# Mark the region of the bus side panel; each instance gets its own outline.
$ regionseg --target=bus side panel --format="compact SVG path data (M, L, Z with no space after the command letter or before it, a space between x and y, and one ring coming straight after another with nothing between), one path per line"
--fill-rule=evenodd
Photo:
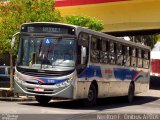
M82 79L78 81L77 82L77 91L76 98L79 99L87 98L88 97L88 93L91 82L91 81L82 80Z
M108 95L109 91L109 87L110 83L107 81L99 81L98 84L98 98L99 98L109 97L109 93Z
M150 70L148 69L143 69L142 73L143 77L139 78L138 82L139 82L140 85L139 90L136 91L136 94L148 91L149 90L150 76ZM137 82L138 81L134 82L137 83Z
M107 92L106 90L104 94L107 94L106 96L109 97L122 96L127 95L128 93L128 89L130 82L130 80L127 80L123 79L125 75L121 73L121 68L119 67L114 66L110 65L103 65L101 66L102 72L103 83L105 83L107 82L108 84L107 86L104 84L103 88L105 88L106 86L107 88ZM105 97L105 95L104 97L102 93L101 95L100 92L104 93L103 92L103 89L101 91L100 90L99 92L99 96L100 98ZM116 73L115 70L118 70ZM116 75L117 73L118 71L118 75Z
M102 76L103 80L108 82L109 84L108 95L106 95L111 97L116 96L123 96L128 95L128 91L131 81L134 81L135 87L135 94L141 93L146 91L149 90L149 78L150 80L149 72L150 74L149 69L137 68L138 69L132 68L128 68L116 66L110 67L112 66L104 66L106 67L102 67Z
M97 80L98 90L98 98L111 97L119 96L123 96L128 95L128 91L131 81L134 81L135 85L135 94L147 91L149 87L149 70L147 69L138 68L136 69L132 67L133 68L118 67L120 66L112 65L106 65L92 64L81 73L83 74L80 74L77 83L77 98L87 98L88 93L91 82L95 80L96 82Z

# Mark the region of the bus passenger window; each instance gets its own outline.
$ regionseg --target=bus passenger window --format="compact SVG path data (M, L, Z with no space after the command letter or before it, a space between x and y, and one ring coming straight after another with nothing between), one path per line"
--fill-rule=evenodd
M124 61L123 61L125 66L130 66L130 60L131 62L130 57L130 47L128 46L124 46Z
M101 51L100 54L100 62L103 63L108 63L108 53L106 52Z
M106 49L107 45L106 47L106 42L107 42L109 41L102 40L102 51L104 51L105 53Z
M141 49L137 49L137 67L140 67L141 69L142 65L142 53Z
M143 51L143 67L145 68L149 68L150 64L150 53L147 51Z
M91 62L98 63L99 61L99 51L97 50L91 50L91 55L90 53L91 58Z
M98 45L98 40L94 37L92 37L91 44L91 49L97 50L97 45L98 47L97 43Z
M108 63L108 52L106 52L106 46L107 48L106 43L107 41L106 40L102 40L102 45L101 43L102 49L102 51L100 51L100 63Z
M136 63L137 63L136 60L136 49L134 48L132 48L132 53L131 62L131 66L136 67L137 66Z
M117 65L123 65L123 58L122 49L122 45L121 44L117 44L117 48L116 52L117 56L117 60L116 61Z
M109 63L111 64L115 64L115 58L116 60L115 55L115 43L114 42L110 42L109 49L110 47L109 54Z
M92 37L91 44L91 49L90 54L91 62L98 63L99 61L99 55L100 57L99 52L98 47L99 49L98 44L99 46L98 41L99 39L95 37Z

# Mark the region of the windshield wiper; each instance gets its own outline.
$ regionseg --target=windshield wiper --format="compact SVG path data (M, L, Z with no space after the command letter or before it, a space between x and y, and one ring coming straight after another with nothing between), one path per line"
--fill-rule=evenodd
M39 50L39 55L38 55L40 59L41 63L41 68L39 69L42 69L43 60L42 57L43 57L41 51L42 53L42 44L43 40L41 40Z

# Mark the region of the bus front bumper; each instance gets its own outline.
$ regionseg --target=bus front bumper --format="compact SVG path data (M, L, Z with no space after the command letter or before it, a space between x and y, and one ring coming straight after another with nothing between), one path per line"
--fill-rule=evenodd
M53 97L58 98L74 99L73 98L73 92L74 88L72 84L65 85L63 86L59 86L59 87L56 85L37 85L29 84L25 82L21 82L21 83L15 80L14 81L14 92L15 94L24 95L31 95L35 96L36 95L45 96L49 96L55 98Z

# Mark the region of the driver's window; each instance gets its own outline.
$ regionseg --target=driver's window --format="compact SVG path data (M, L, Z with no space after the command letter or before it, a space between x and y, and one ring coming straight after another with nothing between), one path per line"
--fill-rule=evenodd
M81 33L79 34L78 43L78 57L77 55L78 64L82 65L86 65L88 60L88 56L89 52L88 51L89 39L89 35L86 33Z
M82 46L81 49L81 57L82 55L81 60L81 64L86 64L87 58L87 48Z

